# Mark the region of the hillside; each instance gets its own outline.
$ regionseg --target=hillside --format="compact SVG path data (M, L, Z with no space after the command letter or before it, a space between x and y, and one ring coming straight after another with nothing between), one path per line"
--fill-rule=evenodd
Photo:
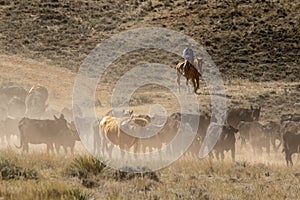
M30 1L14 0L0 0L0 54L16 55L71 69L76 71L87 54L100 42L121 31L136 27L154 26L168 28L185 34L193 38L205 47L216 63L225 78L243 78L253 81L281 80L286 81L299 81L300 67L299 51L300 47L300 17L299 13L300 7L300 2L296 0L287 1L241 1L236 5L230 1L196 1L170 0L166 1L156 0L129 0L125 2L108 0L77 0L73 1L57 0L34 0ZM172 66L178 58L171 55L166 58L165 62ZM131 62L121 62L123 71L127 70ZM140 52L141 60L149 58L148 52ZM160 59L157 53L153 53L153 58Z

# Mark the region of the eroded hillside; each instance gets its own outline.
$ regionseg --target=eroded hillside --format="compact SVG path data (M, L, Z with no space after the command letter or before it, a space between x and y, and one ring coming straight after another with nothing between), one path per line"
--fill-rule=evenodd
M299 31L300 14L299 16L300 2L295 0L289 1L241 1L236 5L230 1L196 1L170 0L166 1L156 0L130 0L125 2L121 1L103 0L98 1L84 0L67 1L63 0L48 0L44 1L38 0L29 1L15 0L0 0L0 53L18 55L31 58L76 70L88 53L99 43L112 35L131 28L150 26L165 27L185 34L192 37L206 48L226 78L235 78L240 77L255 81L281 80L292 81L299 81L300 68L299 53L300 41ZM171 55L167 57L166 62L171 66L177 58ZM121 63L125 71L132 62ZM142 52L141 55L149 55Z

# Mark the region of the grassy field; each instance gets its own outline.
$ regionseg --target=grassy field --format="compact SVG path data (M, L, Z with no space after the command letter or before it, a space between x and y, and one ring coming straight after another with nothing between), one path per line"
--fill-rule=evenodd
M300 199L299 182L300 176L299 165L292 168L288 168L282 163L264 164L260 162L247 162L245 158L233 163L229 161L221 162L212 162L208 159L200 160L194 157L185 156L180 159L169 166L153 173L137 174L122 174L91 157L82 153L65 157L61 155L49 155L39 151L26 155L17 153L11 149L1 150L0 164L1 170L0 197L4 199L123 199Z

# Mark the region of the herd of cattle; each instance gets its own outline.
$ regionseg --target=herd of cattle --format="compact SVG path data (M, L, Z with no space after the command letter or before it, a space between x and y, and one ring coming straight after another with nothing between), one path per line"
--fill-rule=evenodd
M232 159L234 162L236 151L236 144L240 140L241 149L245 148L248 143L251 147L254 154L261 154L265 148L266 153L270 154L271 149L276 152L281 148L285 155L287 165L293 165L292 158L292 154L296 153L300 153L300 131L299 127L300 119L300 114L291 114L283 115L278 122L271 121L263 124L259 121L261 108L235 108L229 109L226 113L226 120L224 125L217 124L217 121L207 114L196 115L192 114L176 113L166 116L135 114L131 111L122 111L112 110L104 115L102 118L88 124L83 125L92 132L94 144L92 149L99 154L103 154L108 153L108 156L112 156L112 151L115 146L128 151L132 148L134 152L151 152L161 148L172 141L176 135L180 126L184 126L185 133L179 142L173 144L167 151L171 153L182 149L182 142L187 138L193 137L194 139L186 153L198 156L203 142L206 136L218 128L221 132L215 145L209 155L218 159L224 159L225 152L230 150ZM33 86L28 92L21 86L10 85L0 88L0 134L2 143L6 142L9 143L9 138L14 135L18 137L20 141L20 145L16 147L28 152L29 148L29 144L47 144L47 151L58 152L62 146L67 154L68 147L73 153L76 141L80 141L79 135L82 135L81 130L77 130L74 124L72 110L67 108L63 109L59 112L52 109L48 109L46 102L48 98L48 91L45 87L38 85ZM148 130L157 133L149 137L139 137L146 135ZM81 116L78 123L85 123L85 117ZM190 134L195 132L195 136Z
M67 147L70 147L72 152L73 151L75 143L79 138L75 128L74 123L71 123L72 115L72 111L66 107L59 112L53 109L49 109L46 103L48 98L48 90L44 86L36 85L32 86L30 90L26 91L23 87L14 85L8 85L0 88L0 138L2 144L11 143L11 138L16 135L20 141L20 146L17 148L22 148L23 150L28 152L29 148L29 144L46 144L48 152L53 151L55 146L57 153L62 145L67 153ZM60 118L55 117L60 115Z
M162 116L133 115L127 116L111 116L111 112L100 120L100 130L108 139L121 148L128 149L134 145L136 151L138 147L142 147L144 153L147 147L150 151L158 148L162 148L162 144L167 144L175 137L180 125L186 126L186 138L190 132L196 133L194 140L186 153L198 156L205 136L218 128L222 130L215 145L209 155L218 159L224 159L226 151L231 151L231 155L233 162L235 159L237 141L241 142L241 149L245 148L248 142L255 155L261 155L264 149L269 156L271 148L276 153L282 145L282 152L285 152L286 161L287 165L293 165L291 157L293 153L300 153L300 131L299 127L300 119L300 114L292 114L282 115L280 121L277 122L273 121L263 124L259 121L261 109L260 107L256 108L251 107L249 108L233 108L228 110L226 114L226 121L224 125L219 124L207 114L198 116L193 114L173 113L164 120ZM123 130L130 130L134 132L135 128L140 126L147 127L152 130L157 128L157 134L149 138L145 138L139 139L131 135L126 134ZM180 143L170 148L181 149ZM184 125L180 121L184 118ZM172 149L169 149L170 153L172 153Z

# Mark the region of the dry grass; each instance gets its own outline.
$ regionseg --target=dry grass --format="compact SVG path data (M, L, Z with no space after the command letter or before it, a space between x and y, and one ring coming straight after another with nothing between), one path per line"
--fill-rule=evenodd
M38 172L39 178L35 180L14 179L6 180L2 180L0 184L0 197L7 199L103 199L299 199L299 181L300 177L299 168L299 164L290 169L283 164L266 164L244 161L240 161L233 163L228 161L220 162L212 161L208 159L201 160L197 158L186 156L181 158L171 165L156 172L155 173L159 181L153 179L148 176L137 176L126 179L122 179L116 178L116 170L108 168L105 170L97 170L101 164L85 156L76 156L65 157L58 155L50 155L42 153L37 153L21 155L11 150L2 150L0 153L3 158L4 156L20 166L29 166ZM93 169L88 178L77 178L73 176L66 176L64 172L70 170L70 166L75 166L82 171Z

